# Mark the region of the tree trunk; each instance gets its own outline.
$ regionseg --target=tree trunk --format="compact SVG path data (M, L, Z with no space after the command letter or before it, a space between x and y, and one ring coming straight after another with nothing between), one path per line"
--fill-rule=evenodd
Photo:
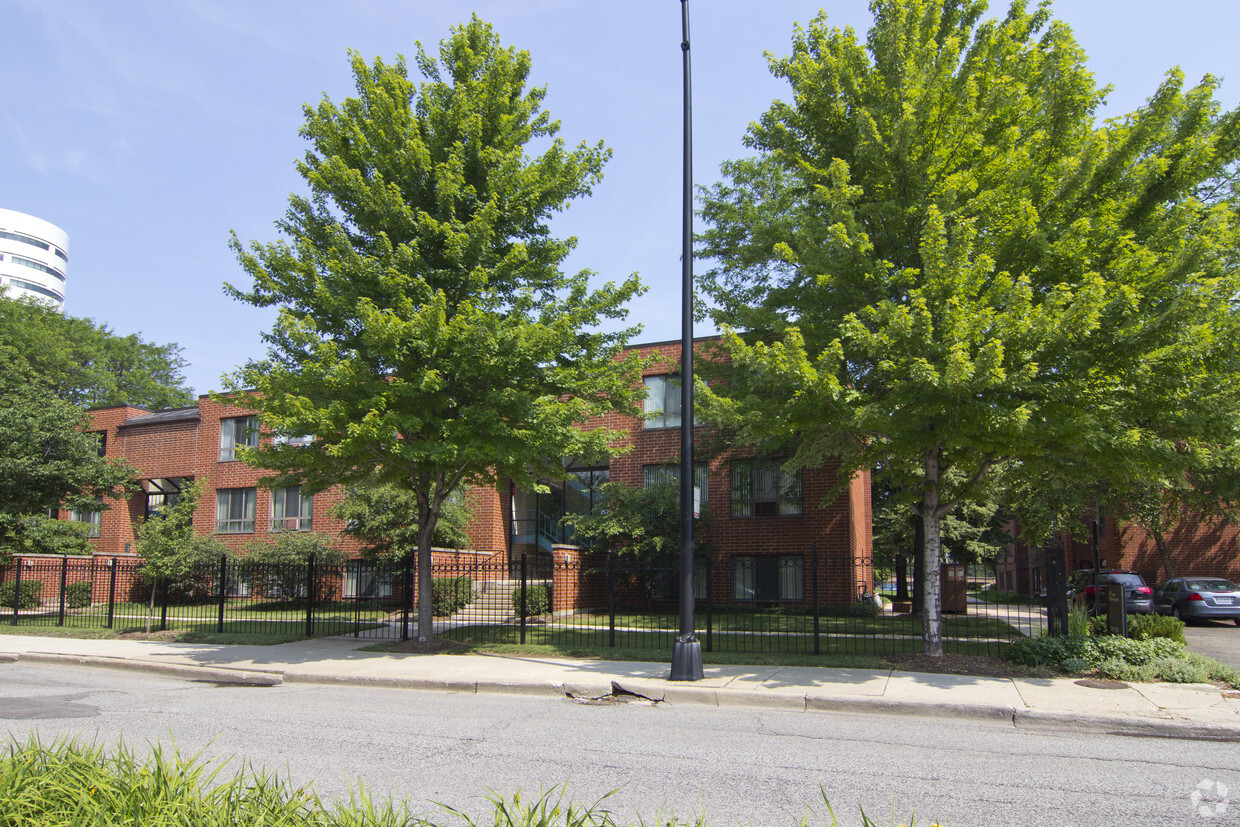
M433 638L433 613L432 592L433 580L432 557L432 539L435 519L434 515L427 515L419 523L417 570L418 592L417 617L417 638L419 642L426 642Z
M909 599L907 568L908 557L902 555L895 557L896 590L896 599L902 601L908 601Z
M1161 557L1164 568L1166 572L1166 579L1170 579L1176 577L1168 545L1161 530L1156 528L1151 532L1155 541L1156 547Z
M925 492L921 509L924 528L924 560L920 573L922 581L920 591L923 599L922 612L923 650L926 655L941 656L943 652L940 583L941 551L939 482L940 478L938 448L927 452L925 459Z

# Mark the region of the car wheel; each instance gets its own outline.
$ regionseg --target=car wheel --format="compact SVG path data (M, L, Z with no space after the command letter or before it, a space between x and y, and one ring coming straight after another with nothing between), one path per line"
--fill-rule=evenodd
M1173 606L1171 614L1173 618L1177 619L1182 621L1181 613L1178 606Z

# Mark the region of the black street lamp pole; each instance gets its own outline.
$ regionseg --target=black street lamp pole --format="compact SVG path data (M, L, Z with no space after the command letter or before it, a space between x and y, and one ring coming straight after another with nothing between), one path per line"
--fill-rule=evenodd
M689 17L687 0L681 0L682 32L684 124L683 133L682 302L681 381L680 532L680 625L674 646L670 679L682 681L703 679L701 646L694 629L694 474L693 451L694 422L693 371L692 164L692 128Z

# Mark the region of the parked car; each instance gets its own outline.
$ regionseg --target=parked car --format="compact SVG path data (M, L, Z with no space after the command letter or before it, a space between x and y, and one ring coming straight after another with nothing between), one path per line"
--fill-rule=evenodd
M1119 586L1124 588L1126 609L1129 614L1153 614L1152 590L1138 573L1130 571L1106 570L1096 572L1086 569L1073 572L1068 578L1067 589L1068 596L1073 599L1090 613L1098 615L1106 613L1106 587Z
M1240 586L1226 579L1186 577L1172 579L1161 585L1154 594L1154 605L1157 612L1185 620L1194 619L1231 620L1240 627Z

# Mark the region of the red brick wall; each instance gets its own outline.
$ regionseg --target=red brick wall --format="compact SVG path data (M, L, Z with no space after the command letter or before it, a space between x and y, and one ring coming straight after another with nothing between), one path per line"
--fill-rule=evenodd
M697 540L714 548L716 562L710 586L715 602L732 603L732 556L737 555L801 555L804 562L805 601L813 597L814 549L818 555L818 585L823 603L841 604L853 601L859 589L870 583L872 542L868 474L858 474L841 493L828 499L827 495L837 480L834 466L804 470L802 477L802 515L732 518L730 496L730 455L710 458L707 509L713 518ZM271 492L257 489L254 533L215 534L216 490L256 487L264 472L237 461L218 461L221 419L253 413L247 406L218 402L204 395L197 404L198 417L177 421L141 422L147 412L137 408L115 408L92 411L93 427L108 430L107 455L128 460L144 478L194 477L205 485L194 521L196 532L215 535L228 547L239 552L254 541L270 541ZM628 431L618 444L631 450L610 462L611 480L634 486L643 485L643 465L677 462L681 429L649 427L641 420L611 414L585 425ZM502 483L497 489L471 489L466 494L476 517L468 533L477 551L498 555L507 553L510 500ZM97 554L118 554L133 549L136 526L145 512L145 494L139 493L104 512L100 538L91 541ZM329 516L330 508L341 500L342 491L336 488L314 495L314 531L324 533L349 556L360 553L360 544L340 534L345 525ZM658 353L657 361L643 371L646 376L676 372L680 354L679 342L637 346L642 358ZM700 426L695 431L697 446L707 446L708 427Z

